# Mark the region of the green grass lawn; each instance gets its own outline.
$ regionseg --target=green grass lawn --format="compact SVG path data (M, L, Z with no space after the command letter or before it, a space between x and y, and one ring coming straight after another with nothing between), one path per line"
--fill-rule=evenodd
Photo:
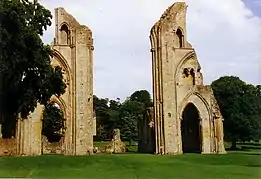
M69 156L49 155L33 157L4 157L0 158L0 177L20 177L49 178L85 178L96 179L100 178L113 179L128 179L141 178L154 179L158 178L167 179L171 178L180 179L257 179L261 178L261 151L258 147L247 151L236 151L230 152L226 155L211 155L189 154L174 156L161 156L145 154L134 154L134 153L106 155L105 154L90 156Z

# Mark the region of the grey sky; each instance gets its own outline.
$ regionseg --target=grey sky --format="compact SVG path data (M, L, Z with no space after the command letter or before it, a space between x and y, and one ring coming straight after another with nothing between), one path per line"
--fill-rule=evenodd
M53 12L55 7L63 7L77 19L81 24L85 24L93 30L95 50L94 53L94 93L100 97L116 98L119 97L123 100L130 95L136 90L145 89L151 92L152 88L151 67L151 59L149 37L150 29L159 18L166 8L176 1L172 0L97 0L41 0L42 3ZM256 12L254 14L250 8L251 2L246 6L242 0L188 0L187 30L189 42L195 47L200 64L201 63L205 84L208 84L220 77L226 75L234 75L249 83L256 84L261 84L260 70L261 44L261 19ZM50 43L53 38L54 30L52 25L45 34L43 38L45 43Z

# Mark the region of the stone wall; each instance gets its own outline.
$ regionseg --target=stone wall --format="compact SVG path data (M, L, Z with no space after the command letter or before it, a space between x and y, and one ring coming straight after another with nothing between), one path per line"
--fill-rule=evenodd
M187 7L185 2L177 2L168 8L163 14L158 22L152 27L150 35L152 58L153 82L154 121L155 127L155 131L156 153L165 154L179 154L183 153L181 129L182 114L186 106L191 103L197 108L199 115L199 121L201 148L201 153L207 153L225 153L223 147L223 130L221 116L218 121L214 115L213 110L213 106L211 101L214 97L211 93L211 88L204 86L203 81L203 76L201 72L201 67L197 58L196 52L187 40L186 27L186 17ZM214 142L217 134L221 137L218 137L218 142ZM214 136L215 131L218 127L218 130ZM217 123L212 121L217 120Z
M42 154L64 154L64 150L63 146L64 138L60 138L62 139L58 142L51 142L53 143L48 142L47 138L44 135L42 138Z
M52 48L59 53L63 60L63 63L67 64L65 70L67 70L67 84L68 96L64 99L67 112L66 121L65 146L66 154L71 155L82 155L91 154L93 151L93 133L95 132L93 129L93 112L93 51L94 49L93 44L92 31L87 26L79 24L73 16L66 12L64 8L59 7L55 9L55 39L52 45Z
M6 156L15 155L17 154L16 139L14 138L10 139L6 139L0 138L0 156Z
M16 135L17 143L18 155L29 155L27 156L41 155L42 143L41 139L42 125L42 117L44 106L38 103L33 113L30 113L27 119L23 119L19 118L17 122L17 126Z
M78 23L73 16L66 12L64 8L59 7L55 9L55 38L51 45L53 54L51 60L51 66L60 66L62 69L64 81L67 85L65 93L60 97L53 95L50 100L57 103L59 105L65 116L65 136L62 144L55 144L49 145L49 143L44 142L45 147L42 146L42 122L43 106L38 104L34 112L25 120L21 119L18 120L17 131L17 143L18 155L41 155L43 152L48 153L52 151L69 155L84 155L93 153L93 135L95 135L94 124L96 121L93 117L93 50L94 50L91 30L87 27Z

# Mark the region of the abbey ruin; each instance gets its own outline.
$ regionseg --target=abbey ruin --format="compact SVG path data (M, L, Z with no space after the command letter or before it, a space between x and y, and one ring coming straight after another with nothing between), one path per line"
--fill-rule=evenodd
M95 135L96 127L96 123L93 111L93 52L94 48L93 45L92 32L88 27L81 25L69 14L62 8L55 8L55 37L51 45L53 51L51 63L53 67L58 66L62 67L65 82L67 86L66 91L61 97L52 96L50 100L58 104L64 115L65 119L65 133L64 138L60 141L60 145L56 146L55 153L59 153L67 155L87 155L93 153L93 135ZM40 155L46 153L52 153L45 148L49 146L42 134L42 124L43 106L38 105L34 112L26 119L18 119L16 133L16 137L5 141L1 143L3 146L1 152L10 153L13 155Z
M203 81L203 77L195 50L187 40L186 27L186 15L187 7L185 2L175 3L164 12L160 19L152 28L150 34L153 76L153 101L154 105L150 110L148 118L144 120L139 128L140 134L139 151L160 154L164 154L175 155L189 152L207 154L226 154L223 141L223 118L220 111L212 90L210 86L204 86ZM93 136L96 132L96 123L93 108L93 45L92 32L88 27L81 25L69 14L62 8L55 8L55 37L52 46L53 52L52 65L62 67L64 74L64 79L67 85L66 92L61 97L53 96L50 101L53 101L59 105L65 116L65 136L61 142L57 153L68 155L88 155L93 153ZM38 105L34 112L25 120L19 119L17 125L16 137L5 143L3 151L11 152L15 155L40 155L48 152L48 144L43 140L42 131L42 120L43 106Z
M154 112L153 121L155 136L150 136L156 141L149 144L156 144L150 148L155 148L155 153L160 154L178 154L190 152L209 154L214 153L222 154L226 153L224 148L223 139L223 119L216 101L210 86L203 86L203 77L200 65L197 59L196 52L187 40L186 27L186 15L187 7L185 2L175 3L165 11L158 22L152 27L150 35L152 59L153 79L153 94Z

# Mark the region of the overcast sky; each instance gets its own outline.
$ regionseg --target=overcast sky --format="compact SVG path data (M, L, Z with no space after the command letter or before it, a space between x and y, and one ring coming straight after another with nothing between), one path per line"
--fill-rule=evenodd
M64 7L66 11L74 16L80 23L88 26L93 32L94 44L95 48L94 53L94 94L100 97L117 98L118 96L122 100L129 96L136 90L145 89L152 92L151 61L149 34L151 28L161 15L175 0L70 0L41 0L40 2L53 13L55 7ZM188 0L187 29L188 39L196 50L204 77L204 83L208 84L222 76L227 75L234 75L251 84L261 84L261 73L260 75L261 64L261 0ZM43 38L45 43L50 43L54 36L54 30L52 25L45 34Z

